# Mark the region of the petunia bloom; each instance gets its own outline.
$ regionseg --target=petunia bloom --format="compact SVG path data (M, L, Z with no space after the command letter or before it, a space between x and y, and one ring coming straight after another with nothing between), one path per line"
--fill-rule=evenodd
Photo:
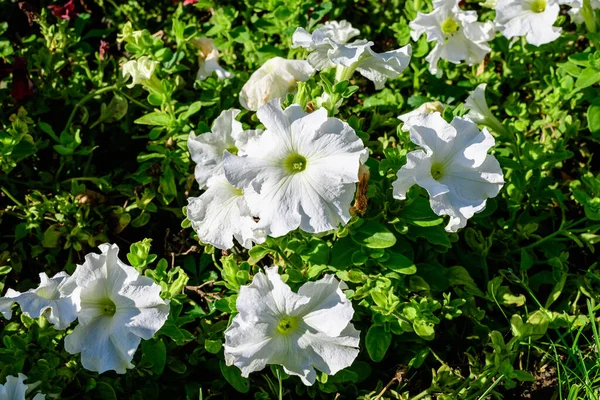
M394 50L383 53L376 53L372 48L375 43L364 40L356 40L351 43L345 43L350 37L355 36L356 32L348 30L347 26L343 32L336 31L333 23L309 33L304 28L297 28L292 37L293 48L301 47L311 51L307 60L315 69L320 70L336 66L336 81L348 80L356 71L374 83L377 90L382 89L387 79L395 79L406 67L409 63L412 49L410 45Z
M233 77L232 73L227 71L219 65L218 61L219 59L219 52L215 45L213 40L209 38L204 37L202 38L193 40L192 43L201 51L198 60L199 68L197 73L196 80L205 80L214 72L219 80L227 79Z
M295 90L298 82L303 82L308 80L314 74L314 70L307 61L301 60L287 60L280 57L274 57L265 62L261 67L252 74L247 82L243 86L239 95L240 104L246 109L253 111L257 111L263 104L275 99L282 99L289 93Z
M49 322L54 325L56 329L61 330L66 329L77 317L77 302L79 289L76 286L71 278L67 273L63 272L58 273L50 278L43 272L39 274L40 280L40 285L36 288L23 293L17 292L11 289L8 290L6 295L0 304L3 305L2 312L8 320L12 315L10 308L14 302L19 304L23 313L32 318L37 318L44 315Z
M583 0L559 0L558 4L568 5L570 8L568 12L570 16L572 21L578 24L581 24L585 22L583 7L584 7ZM591 0L590 3L591 10L600 9L600 0Z
M403 123L401 130L404 132L408 132L413 123L418 123L423 116L434 112L438 112L442 113L445 108L444 104L438 101L424 103L416 109L407 113L403 114L398 117Z
M241 110L232 109L223 111L220 114L214 121L211 131L197 136L192 132L190 133L187 144L192 160L196 163L195 174L196 179L201 189L204 189L209 178L223 174L223 156L225 151L234 154L243 154L248 140L261 132L260 130L256 131L250 130L244 131L240 122L235 119Z
M422 148L407 154L407 162L397 173L398 178L393 184L393 196L403 201L409 188L416 184L425 189L429 193L431 209L438 215L448 215L450 219L445 231L454 232L466 225L468 219L485 208L487 198L494 197L498 194L504 183L503 175L498 161L486 152L495 144L494 139L485 128L480 132L475 122L455 116L450 125L442 118L440 113L436 112L423 117L418 124L413 124L410 129L410 140Z
M464 61L469 65L480 63L491 50L488 43L495 35L494 23L490 22L482 23L477 21L477 11L462 11L459 7L459 0L434 0L433 5L433 12L426 14L419 12L416 19L409 23L413 40L417 41L422 34L426 33L428 42L436 41L436 45L426 59L429 63L429 69L432 74L438 73L438 62L440 58L456 64Z
M560 6L556 0L498 0L496 7L496 17L495 21L498 26L501 33L509 39L514 37L525 36L526 41L531 44L537 46L549 43L557 39L561 33L561 29L553 26L558 17L560 10Z
M330 375L350 366L359 353L359 343L360 335L351 322L354 312L352 305L341 290L341 283L332 275L327 275L318 281L305 283L295 294L281 279L277 267L272 267L255 275L251 284L241 288L236 302L238 313L225 333L224 353L227 365L235 365L241 370L242 376L247 377L252 372L262 370L267 364L281 364L285 372L299 377L305 385L312 385L316 378L315 368Z
M81 288L80 297L80 308L78 314L78 325L65 339L65 349L72 354L81 353L81 361L84 368L101 373L112 369L121 374L134 367L131 361L141 340L150 340L166 321L169 311L169 303L160 297L161 287L147 277L142 276L132 267L121 262L118 257L118 245L104 244L99 246L101 254L91 253L86 255L84 264L78 266L74 274L77 286Z
M328 118L326 110L321 108L307 115L303 113L299 105L294 105L283 111L279 100L274 100L261 107L256 114L267 129L259 136L247 143L245 156L235 156L225 152L224 163L225 175L231 184L243 190L251 212L260 219L259 225L269 235L275 237L282 236L297 228L312 233L328 231L348 222L350 218L349 210L356 187L360 163L366 160L368 152L361 140L347 123L335 118Z
M4 385L0 385L0 400L25 400L29 390L28 386L23 382L27 380L27 376L19 372L18 376L7 376L6 381ZM32 400L45 400L45 395L43 394L36 394Z
M222 250L230 249L234 246L233 237L243 246L248 249L252 247L253 243L261 243L265 241L265 235L263 231L258 229L258 225L252 216L244 198L242 190L231 185L223 175L213 177L208 180L208 188L201 196L188 198L187 217L201 242L208 243Z
M160 92L160 82L155 75L155 71L159 64L157 61L152 60L145 56L143 56L136 60L131 60L125 63L122 67L122 74L125 81L127 81L131 76L132 82L126 86L132 89L136 84L140 84L149 90Z
M465 117L478 124L484 125L496 132L501 133L505 131L505 129L502 124L492 113L489 109L485 96L485 90L487 85L483 83L476 87L476 89L471 92L465 102L465 107L469 109L469 110Z
M70 0L63 5L53 4L46 7L51 11L54 16L61 19L70 20L79 14L75 11L75 5L74 0Z

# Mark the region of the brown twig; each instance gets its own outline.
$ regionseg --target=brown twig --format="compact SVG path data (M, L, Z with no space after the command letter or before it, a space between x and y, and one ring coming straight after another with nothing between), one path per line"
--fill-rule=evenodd
M401 383L403 378L403 376L406 370L403 366L402 368L398 369L395 374L393 378L389 381L379 394L373 399L375 400L379 400L391 386L395 382Z

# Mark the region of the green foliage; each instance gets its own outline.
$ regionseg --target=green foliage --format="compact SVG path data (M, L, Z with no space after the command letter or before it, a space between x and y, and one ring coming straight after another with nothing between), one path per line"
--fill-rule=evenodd
M440 62L441 76L430 75L425 58L433 46L423 38L411 43L409 21L432 8L431 1L407 0L349 2L300 0L218 1L202 0L188 6L168 0L97 1L75 2L78 15L69 20L56 18L45 8L28 10L8 1L0 4L5 21L0 23L0 68L23 57L35 93L17 101L10 95L17 76L0 72L0 277L4 294L8 287L23 291L35 286L39 272L73 271L101 242L119 243L130 265L159 284L171 307L170 317L154 339L143 341L134 358L135 369L124 375L91 373L82 367L79 357L67 354L62 343L66 332L55 331L44 317L33 319L16 311L11 321L1 320L0 379L23 372L47 398L118 399L279 398L280 383L283 399L411 399L460 399L511 398L527 391L540 398L597 398L600 385L598 318L600 217L600 172L594 154L600 150L600 58L597 16L585 0L583 26L561 20L563 35L553 43L539 47L497 36L488 59L478 66ZM198 242L182 211L189 197L199 194L187 148L189 132L205 133L221 110L239 108L238 93L250 74L271 57L305 58L304 49L291 49L291 36L297 26L311 30L327 20L348 20L381 52L413 44L411 66L379 92L362 75L338 76L323 70L286 99L308 108L320 107L351 125L370 150L366 213L333 232L317 235L296 231L246 250L238 246L228 253ZM352 366L332 376L320 373L314 386L308 388L276 366L243 378L238 368L225 365L222 335L236 311L237 294L263 266L280 265L283 278L293 289L331 273L343 282L355 309L354 324L361 332L361 353ZM503 168L506 184L500 193L458 233L446 233L447 218L433 214L425 191L413 186L404 202L392 198L391 185L414 145L396 117L434 99L447 105L443 118L465 114L465 96L480 83L487 83L488 103L501 124L490 128L497 142L492 152ZM220 51L220 64L236 74L233 78L196 80L199 51L192 40L211 37ZM155 79L130 88L122 77L121 64L142 57L158 63ZM492 20L493 12L469 1L465 7L478 10L481 20ZM256 127L256 116L244 110L239 117L245 127Z

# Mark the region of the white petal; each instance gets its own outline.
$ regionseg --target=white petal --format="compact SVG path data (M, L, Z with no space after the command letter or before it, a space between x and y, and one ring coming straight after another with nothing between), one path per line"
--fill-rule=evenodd
M416 109L407 113L401 115L397 118L404 122L403 126L401 128L403 132L408 132L411 126L419 124L422 117L433 112L438 112L442 113L445 109L445 105L438 101L424 103Z
M232 152L239 150L238 146L243 145L244 141L240 140L243 136L243 131L242 124L235 119L241 111L233 109L223 111L215 120L211 131L198 136L191 132L187 143L191 158L197 165L195 171L195 177L201 188L205 187L207 182L210 177L223 174L223 153L228 150Z
M66 337L64 342L66 351L72 354L81 353L81 360L83 367L91 371L102 373L106 371L113 370L120 374L124 374L126 370L134 367L131 362L140 342L141 338L130 331L126 324L130 317L128 314L122 315L116 313L113 317L103 316L96 318L88 324L80 324Z
M295 90L298 81L307 81L314 74L314 70L308 62L303 60L287 60L280 57L275 57L265 62L260 68L253 73L242 89L239 95L240 104L245 108L249 110L256 111L263 105L274 99L282 99L289 93Z
M262 243L265 239L264 233L258 227L251 214L241 191L230 184L224 176L215 176L208 181L208 188L201 196L196 198L192 197L188 198L187 216L202 242L211 244L220 249L226 250L234 247L233 238L246 248L251 248L253 243Z
M27 385L24 384L24 382L28 377L23 374L19 372L18 376L6 376L6 382L4 385L0 385L0 399L5 400L25 400L26 393L27 389Z
M351 302L349 301L340 288L340 282L332 275L326 275L325 277L315 282L307 282L298 290L298 294L306 297L311 300L300 308L299 313L304 315L303 320L308 326L329 336L338 336L346 327L350 322L354 313Z
M409 45L399 49L379 54L374 52L370 49L371 56L358 64L357 71L369 80L373 81L377 90L382 89L387 79L396 79L408 65L410 61L412 50L411 46Z
M548 0L545 10L539 13L532 11L530 0L498 0L496 7L496 22L499 26L500 31L508 38L519 36L525 36L528 43L538 46L554 41L560 36L561 29L553 27L560 11L560 6L553 0Z
M360 34L360 31L352 26L347 20L343 20L341 21L327 21L322 29L326 34L329 37L333 40L339 43L347 43L351 38Z
M0 311L5 319L11 320L12 316L12 307L16 300L21 294L21 293L9 288L6 293L4 297L0 298Z

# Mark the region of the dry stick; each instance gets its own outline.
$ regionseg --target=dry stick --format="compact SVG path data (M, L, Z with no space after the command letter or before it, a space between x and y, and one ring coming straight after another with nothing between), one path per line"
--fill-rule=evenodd
M404 369L401 369L397 370L394 376L386 385L382 390L374 399L375 400L379 400L395 381L398 381L398 383L401 383L403 377Z
M210 297L214 298L218 300L222 298L218 294L207 292L202 291L201 288L207 285L215 283L215 280L211 280L209 281L203 283L203 284L196 286L185 286L185 289L187 289L195 292L201 296L202 298L206 297Z

